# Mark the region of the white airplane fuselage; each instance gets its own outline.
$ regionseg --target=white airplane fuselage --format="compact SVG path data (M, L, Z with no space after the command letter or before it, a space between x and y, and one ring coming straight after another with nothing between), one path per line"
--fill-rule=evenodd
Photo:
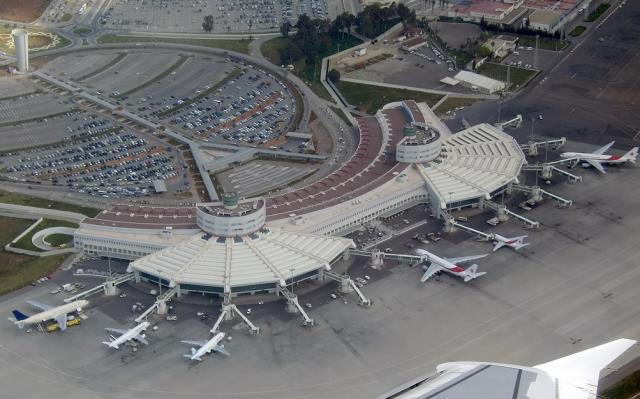
M465 269L434 254L428 251L421 249L417 249L416 252L421 255L426 256L428 261L439 266L445 271L454 274L459 274L465 271Z
M17 320L13 322L21 328L25 326L32 325L55 319L62 315L66 315L73 312L79 311L83 308L88 306L89 302L86 300L79 300L56 307L33 315L23 320Z
M118 349L120 345L124 344L126 342L134 340L144 331L149 327L150 323L145 321L138 325L128 330L124 333L110 342L111 343L106 343L110 348Z
M574 158L580 161L585 161L589 160L607 163L613 164L618 163L625 163L631 161L623 156L618 156L602 154L583 153L573 152L566 152L559 155L561 156L559 157L567 159L570 158Z
M195 351L191 357L191 360L201 360L201 357L209 353L216 348L219 344L225 337L225 332L219 332L212 338L205 343L205 344Z

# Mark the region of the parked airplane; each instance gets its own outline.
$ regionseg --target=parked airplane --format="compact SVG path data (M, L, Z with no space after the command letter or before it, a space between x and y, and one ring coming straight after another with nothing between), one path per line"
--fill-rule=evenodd
M524 243L524 239L528 237L527 235L514 237L506 237L493 233L492 238L494 245L493 251L496 251L501 248L505 246L513 249L517 251L518 250L530 244L531 243Z
M604 154L616 142L613 141L591 153L566 152L559 155L561 158L570 159L572 158L577 160L578 162L582 162L583 166L592 166L600 172L605 174L606 172L602 164L614 164L630 162L635 164L638 154L638 147L633 148L623 155L621 156L608 155Z
M55 307L34 301L27 301L27 303L36 308L42 311L38 313L30 316L28 316L17 310L12 311L14 318L10 318L21 330L25 326L41 323L50 320L55 320L63 332L67 327L68 313L79 312L90 303L86 300L79 300L70 303Z
M110 335L110 342L101 342L111 348L118 349L120 345L130 341L137 341L145 345L148 345L148 343L145 339L145 334L140 334L144 331L149 327L150 323L145 321L132 328L128 330L116 329L110 328L106 328L106 330L113 333L119 334L121 335L117 338Z
M619 339L546 363L531 367L517 365L483 362L453 362L441 364L436 367L436 373L425 375L401 385L381 396L377 399L444 399L454 397L464 399L488 398L499 399L527 398L532 399L596 399L600 372L637 342L629 339Z
M214 351L229 356L231 354L224 349L224 344L218 344L223 340L225 336L225 332L218 332L214 337L207 341L180 341L183 343L199 347L197 350L192 346L190 354L184 354L183 356L192 360L202 361L201 357Z
M466 256L468 257L446 258L442 258L423 249L417 249L416 252L419 255L425 256L430 263L428 267L425 264L422 269L426 271L421 278L421 282L425 282L434 275L439 272L443 271L463 278L465 282L470 281L487 273L485 272L477 272L478 265L474 264L465 269L455 264L485 257L489 254Z

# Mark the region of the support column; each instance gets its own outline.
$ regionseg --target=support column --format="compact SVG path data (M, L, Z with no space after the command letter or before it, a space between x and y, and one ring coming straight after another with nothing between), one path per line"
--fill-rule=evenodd
M341 280L339 290L342 293L349 293L353 291L353 288L352 288L348 277L343 277Z
M499 205L497 209L497 217L500 222L505 222L509 220L509 216L506 211L507 209L505 205Z
M298 313L297 302L297 297L296 296L287 298L287 302L285 308L286 312L291 313L293 314Z
M350 258L350 253L349 249L345 249L347 250L343 251L343 260L348 261Z
M162 315L163 315L167 314L168 310L166 302L167 301L159 300L157 306L157 314Z
M528 149L528 155L531 156L537 156L538 154L538 147L536 143L532 141L529 141L528 144L529 148Z
M456 228L452 222L453 222L453 219L451 218L446 218L444 222L444 224L443 231L446 233L451 233L456 231Z
M139 271L135 270L134 273L135 278L135 282L139 284L141 281L141 279Z
M547 164L543 164L545 165L542 165L541 176L541 178L546 180L551 179L552 175L552 166Z
M372 253L369 262L370 267L377 270L381 270L384 264L383 259L382 252L378 251Z
M538 186L534 186L532 187L531 188L531 200L535 202L540 202L543 200L542 191L540 187Z
M105 295L109 296L113 296L117 295L118 291L118 290L114 281L113 280L109 280L105 282L104 289Z

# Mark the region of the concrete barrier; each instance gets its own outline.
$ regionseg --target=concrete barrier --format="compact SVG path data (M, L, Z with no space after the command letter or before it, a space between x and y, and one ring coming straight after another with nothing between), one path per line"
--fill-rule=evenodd
M68 235L73 236L76 229L68 227L53 227L45 229L36 232L32 237L32 244L40 249L47 251L54 250L57 248L51 246L47 241L46 243L45 237L52 234L64 234Z

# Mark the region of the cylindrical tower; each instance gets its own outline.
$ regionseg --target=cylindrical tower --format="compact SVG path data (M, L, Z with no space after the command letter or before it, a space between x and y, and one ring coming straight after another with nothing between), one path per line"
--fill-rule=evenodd
M28 32L23 29L12 29L12 36L15 48L17 61L17 68L18 72L23 73L27 73L29 69L28 42Z

